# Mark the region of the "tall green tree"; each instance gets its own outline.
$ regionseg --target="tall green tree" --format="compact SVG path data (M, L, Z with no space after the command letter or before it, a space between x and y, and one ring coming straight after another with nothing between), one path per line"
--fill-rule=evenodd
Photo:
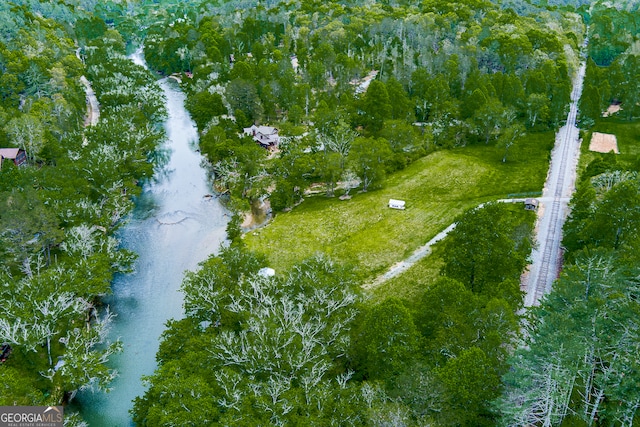
M325 152L328 151L336 153L340 156L340 167L344 172L346 160L349 154L353 142L358 135L341 117L335 126L332 127L328 132L319 134L318 137L319 141Z
M450 278L445 277L440 279L426 291L420 303L420 308L415 317L417 326L425 339L425 346L428 353L433 360L442 362L456 357L474 341L478 336L476 328L474 327L475 319L478 315L479 303L476 295L463 284Z
M524 126L518 123L509 126L504 130L500 136L497 141L498 146L504 149L504 153L502 159L502 163L506 163L509 151L525 134L525 130Z
M385 83L379 80L373 80L370 84L362 100L361 104L362 116L360 120L366 129L375 135L384 127L384 121L391 117L393 109Z
M224 106L222 98L219 94L206 91L199 92L187 98L185 105L197 126L199 131L203 131L212 118L228 113L225 106Z
M246 117L250 122L259 123L262 117L263 111L263 107L254 84L247 80L238 78L231 81L227 84L225 94L227 100L231 106L233 111L239 110L243 112Z
M524 344L512 359L512 369L506 377L506 392L499 403L503 416L503 425L521 426L535 424L559 425L571 414L589 427L603 423L633 426L640 406L640 389L635 378L639 368L637 356L639 329L629 323L629 319L638 318L639 308L634 296L637 291L636 267L629 269L611 250L592 250L577 255L575 264L566 268L549 296L532 314Z
M47 208L36 191L32 190L19 191L14 190L3 194L2 202L0 202L0 223L2 227L0 238L7 267L15 269L24 269L27 274L32 274L30 267L33 258L42 257L48 265L51 261L50 252L52 247L62 242L63 233L54 212Z
M478 135L487 144L493 139L498 138L507 124L508 119L513 117L497 98L490 98L477 108L473 114L472 121Z
M508 279L518 279L526 263L530 245L526 236L515 238L511 233L509 223L511 222L506 205L491 203L481 207L472 209L464 213L457 222L456 228L450 233L445 243L445 264L441 271L442 275L458 280L474 292L479 293L491 292L490 288Z
M472 347L462 352L458 357L451 360L443 367L437 370L437 376L443 388L444 409L438 416L439 421L444 425L471 426L489 426L494 424L493 416L487 409L488 403L500 395L500 375L496 372L492 362L480 348Z
M28 115L21 115L12 119L7 124L5 130L14 145L24 150L30 163L33 163L42 149L45 143L44 136L44 130L42 124L37 118L27 114Z
M365 378L388 380L402 372L405 366L415 358L420 342L420 336L408 309L398 299L388 299L381 303L365 310L361 315L353 332L352 345L351 351L355 370Z
M381 185L386 175L386 164L391 157L391 152L388 141L382 138L370 138L358 137L353 141L350 156L353 171L358 175L362 182L364 191Z
M572 202L572 212L567 222L564 241L569 249L576 250L587 247L605 247L615 249L630 248L635 240L635 235L640 218L637 206L639 195L639 186L636 174L620 171L609 171L597 175L580 185Z
M414 113L412 104L402 84L397 79L390 79L386 84L386 88L391 105L391 119L412 122L414 118Z

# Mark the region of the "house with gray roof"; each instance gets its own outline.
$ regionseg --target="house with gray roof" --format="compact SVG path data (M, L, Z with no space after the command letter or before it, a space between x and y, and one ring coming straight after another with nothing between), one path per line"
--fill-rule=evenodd
M254 141L258 143L262 146L266 148L278 145L280 139L278 133L278 129L274 127L266 126L259 126L253 125L248 128L244 128L244 134L252 137Z

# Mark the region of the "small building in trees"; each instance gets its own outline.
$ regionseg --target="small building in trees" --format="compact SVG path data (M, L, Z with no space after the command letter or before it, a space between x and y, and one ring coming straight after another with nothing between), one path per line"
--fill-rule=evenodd
M259 126L253 125L248 128L244 128L244 134L252 137L255 142L266 148L278 145L279 141L278 129L274 127L266 126Z
M404 210L405 208L405 201L401 200L394 199L390 199L388 204L389 208Z
M537 199L533 198L527 198L524 203L525 205L525 209L531 211L536 211L538 207L539 203L539 201Z
M20 166L26 163L26 153L24 150L17 148L0 148L0 169L2 166L2 162L6 160L11 160L16 166Z
M12 351L12 350L11 346L7 343L3 343L0 347L0 363L4 363L8 358Z

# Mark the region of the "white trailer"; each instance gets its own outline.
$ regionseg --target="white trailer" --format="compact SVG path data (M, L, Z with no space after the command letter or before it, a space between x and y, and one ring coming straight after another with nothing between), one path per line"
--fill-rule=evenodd
M394 199L390 199L388 204L389 208L404 210L405 208L405 201L401 200Z

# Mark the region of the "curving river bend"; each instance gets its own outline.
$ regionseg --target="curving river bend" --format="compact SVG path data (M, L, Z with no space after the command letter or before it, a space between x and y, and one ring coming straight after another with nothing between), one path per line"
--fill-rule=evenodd
M132 400L146 391L140 376L152 374L156 367L155 356L166 321L172 318L183 318L182 295L179 290L185 271L196 269L198 264L217 250L226 237L227 212L215 198L207 197L211 191L206 169L201 165L202 156L194 150L198 137L196 127L183 106L184 96L173 81L165 78L159 82L167 99L168 119L165 124L168 138L164 148L170 152L168 163L154 181L146 186L129 221L118 234L123 246L138 253L134 274L118 276L112 285L113 293L106 301L117 315L110 333L111 339L121 338L125 350L111 359L110 365L118 370L119 375L112 384L113 390L109 393L82 392L77 396L77 403L84 418L93 427L116 427L133 425L129 411L132 407ZM140 54L133 55L134 62L143 64Z

